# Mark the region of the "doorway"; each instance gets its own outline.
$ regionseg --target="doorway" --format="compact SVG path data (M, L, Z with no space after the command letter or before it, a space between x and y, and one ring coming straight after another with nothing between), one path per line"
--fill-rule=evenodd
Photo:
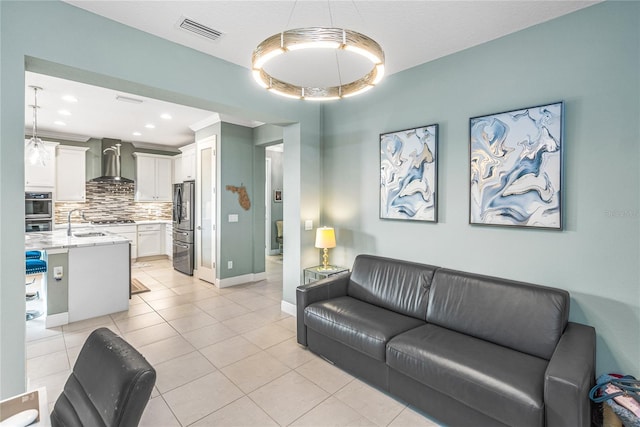
M265 255L273 257L276 256L282 257L284 253L283 218L283 205L284 195L282 190L283 186L283 143L280 143L265 147Z
M199 279L215 284L216 276L216 238L217 234L216 227L216 136L214 135L203 140L197 142L197 152L196 157L197 161L196 200L196 268Z

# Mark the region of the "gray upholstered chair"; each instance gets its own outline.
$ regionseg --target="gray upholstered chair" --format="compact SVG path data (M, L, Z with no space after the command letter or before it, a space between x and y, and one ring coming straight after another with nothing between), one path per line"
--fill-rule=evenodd
M57 400L51 415L51 427L137 427L156 380L156 371L135 348L107 328L99 328L92 332L85 342L61 395Z

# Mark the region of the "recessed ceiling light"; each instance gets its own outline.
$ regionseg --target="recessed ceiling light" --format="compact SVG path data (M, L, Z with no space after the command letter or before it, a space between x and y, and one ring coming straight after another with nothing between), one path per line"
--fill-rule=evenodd
M63 100L69 102L74 103L78 102L78 100L75 96L71 95L66 95L62 97Z
M151 129L154 129L155 127L155 125L150 123L148 124L147 125L146 123L145 128Z
M64 110L59 110L58 112L60 115L69 116L71 115L70 111L66 110L62 109Z
M143 135L139 132L133 132L133 135L136 136L140 136Z
M165 120L169 120L173 118L172 117L171 115L167 113L162 113L160 117Z
M54 121L54 124L61 126L66 126L66 123L62 121L58 120L59 121Z

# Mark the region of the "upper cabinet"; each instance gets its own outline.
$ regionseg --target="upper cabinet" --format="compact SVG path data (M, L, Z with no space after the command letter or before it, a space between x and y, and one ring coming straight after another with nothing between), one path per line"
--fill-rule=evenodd
M181 169L182 181L192 180L196 179L196 143L180 148L182 152L182 160Z
M48 188L52 189L55 187L56 177L56 155L55 150L58 143L43 141L49 159L44 166L40 164L32 164L27 157L26 149L25 152L25 190L36 190L39 188ZM29 140L25 140L25 146L28 141Z
M135 183L136 189L135 196L135 200L141 202L168 202L172 201L172 157L168 156L140 153L133 153L135 160Z
M182 171L182 156L183 155L179 154L172 157L173 164L173 182L176 183L181 183L183 182Z
M56 176L56 201L74 201L85 202L86 167L86 152L89 147L82 147L59 145L56 151L56 167L57 171Z

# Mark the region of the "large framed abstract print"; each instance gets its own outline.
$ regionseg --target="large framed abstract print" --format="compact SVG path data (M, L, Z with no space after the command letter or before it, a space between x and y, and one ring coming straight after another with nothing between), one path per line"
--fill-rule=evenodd
M470 118L470 224L528 227L562 230L562 162L563 140L563 101L550 104L478 117Z
M425 221L437 222L437 162L438 124L432 124L427 126L392 132L380 135L380 218L387 219Z

